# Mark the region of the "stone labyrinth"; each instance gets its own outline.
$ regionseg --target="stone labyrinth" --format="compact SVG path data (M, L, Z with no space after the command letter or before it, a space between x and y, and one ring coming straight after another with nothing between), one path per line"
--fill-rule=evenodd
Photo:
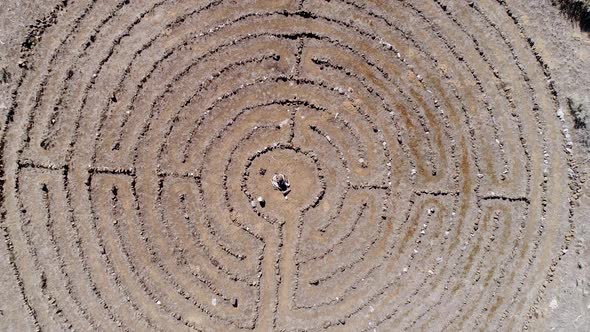
M166 1L82 0L61 2L33 31L23 46L22 72L1 141L3 188L3 238L9 249L11 266L32 323L39 330L197 330L322 330L345 331L527 329L572 237L571 214L576 175L572 169L571 144L549 70L517 16L503 0L454 1L432 0L355 1L351 0Z

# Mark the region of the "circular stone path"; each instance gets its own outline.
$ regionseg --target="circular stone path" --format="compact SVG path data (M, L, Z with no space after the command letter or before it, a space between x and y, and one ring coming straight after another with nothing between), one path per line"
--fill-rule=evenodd
M504 0L453 1L431 0L358 1L350 0L167 1L81 0L58 6L47 24L28 40L32 43L1 140L4 218L3 239L8 244L11 266L33 324L40 330L152 330L156 331L311 330L350 331L525 329L571 238L572 193L575 187L569 139L549 70L523 27ZM283 173L291 183L288 195L272 187L272 176Z

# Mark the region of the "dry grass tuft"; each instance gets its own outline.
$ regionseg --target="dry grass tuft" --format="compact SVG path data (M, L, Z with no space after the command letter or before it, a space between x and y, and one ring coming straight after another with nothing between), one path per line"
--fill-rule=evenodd
M582 145L590 150L590 109L588 105L590 105L590 100L582 100L578 98L568 98L568 105L570 112L574 119L574 128L579 130L579 140Z

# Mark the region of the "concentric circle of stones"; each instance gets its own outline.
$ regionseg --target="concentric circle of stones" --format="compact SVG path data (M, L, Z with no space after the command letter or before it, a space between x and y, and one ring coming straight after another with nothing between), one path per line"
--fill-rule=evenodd
M23 69L1 140L3 187L3 236L31 323L42 330L361 330L433 330L514 329L527 327L571 237L571 206L576 185L568 137L548 69L516 16L504 1L351 1L347 0L169 1L85 0L57 6L48 25L23 50ZM289 189L276 190L277 173L289 180Z

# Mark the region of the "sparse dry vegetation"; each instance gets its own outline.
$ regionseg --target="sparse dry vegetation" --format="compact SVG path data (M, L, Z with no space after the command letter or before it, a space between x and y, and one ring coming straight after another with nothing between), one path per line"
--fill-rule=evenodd
M574 120L574 129L577 129L576 135L580 143L585 147L590 149L590 98L585 98L585 99L574 97L570 97L568 100L568 107L572 116Z
M579 23L580 28L584 31L590 31L590 0L552 0L554 5L557 5L571 20Z

